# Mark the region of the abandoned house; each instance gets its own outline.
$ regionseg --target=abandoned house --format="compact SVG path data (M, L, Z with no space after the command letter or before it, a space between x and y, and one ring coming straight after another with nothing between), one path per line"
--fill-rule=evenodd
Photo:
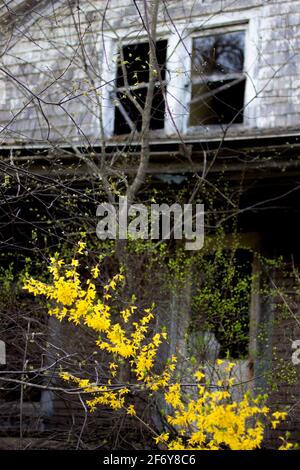
M84 230L96 230L97 187L113 181L137 181L131 203L138 194L146 199L153 188L160 193L160 202L176 202L181 191L190 198L196 187L214 188L215 193L226 205L221 218L227 221L238 199L236 226L241 242L238 256L244 260L244 272L253 275L256 288L264 276L259 256L283 260L290 276L275 263L268 271L268 283L277 291L267 296L253 287L244 306L246 336L229 351L236 363L236 373L241 381L265 389L269 371L276 372L280 384L269 392L271 406L288 410L288 417L278 430L267 430L266 446L272 446L279 434L289 431L293 442L300 442L300 365L292 363L293 343L300 339L299 316L299 277L297 287L297 268L299 264L300 206L300 0L166 0L147 2L150 14L145 16L144 1L112 0L42 0L2 0L0 4L0 161L1 179L0 243L1 263L9 269L10 261L21 257L38 259L37 245L55 246L55 237L66 237L62 224L73 222L73 232L83 230L79 213L89 209L94 218ZM111 414L107 411L89 416L83 434L84 410L77 397L65 396L60 389L46 390L52 375L37 379L27 364L26 350L40 355L43 339L71 355L74 348L83 347L76 335L49 320L49 333L41 332L38 320L28 320L25 295L11 310L3 293L0 308L0 340L6 345L6 360L0 364L0 427L0 447L66 448L89 439L95 443L100 432L104 448L106 431L122 439L116 429L111 427ZM162 321L170 331L170 349L175 353L178 346L187 351L187 335L195 350L198 336L189 332L192 290L187 283L185 288L171 291L156 301ZM220 335L207 330L201 340L210 343L206 357L214 362L228 353ZM34 388L20 386L23 377L44 387ZM46 220L50 216L62 221L56 226ZM0 279L4 287L9 278L6 270ZM44 366L50 363L49 354L44 350ZM227 230L226 239L229 246L234 236ZM125 439L117 444L124 448L130 444ZM153 283L151 296L161 287ZM37 220L36 207L45 218ZM79 202L72 205L70 200L77 195ZM115 183L116 195L123 184ZM200 200L206 205L205 194Z

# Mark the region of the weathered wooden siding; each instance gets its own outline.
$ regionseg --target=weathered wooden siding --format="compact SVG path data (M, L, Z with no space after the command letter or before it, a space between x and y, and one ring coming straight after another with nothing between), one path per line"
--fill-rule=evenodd
M144 30L133 2L118 0L111 1L107 10L105 0L96 0L70 9L68 2L41 2L40 12L36 6L16 25L11 17L12 26L9 30L7 13L3 19L7 32L2 37L2 50L0 64L8 74L1 72L0 89L1 93L0 122L3 129L0 135L0 143L33 142L43 145L48 139L67 143L95 144L101 141L101 117L108 136L111 131L113 116L113 104L109 97L109 87L102 87L106 81L114 79L115 67L113 56L117 42L127 37L144 36ZM245 124L231 129L245 134L270 128L283 130L297 127L299 122L300 78L300 0L278 1L239 0L235 2L227 1L186 1L178 0L167 2L168 10L161 8L158 32L169 40L169 68L171 72L169 86L169 104L176 117L176 125L182 132L191 134L195 131L186 128L187 111L183 104L188 106L189 93L185 87L189 79L190 60L179 38L180 33L188 43L187 31L248 21L246 44L246 72L247 76ZM196 131L198 135L209 137L219 129L204 128ZM175 132L171 122L166 122L166 133L171 134ZM174 72L178 65L182 65L182 72ZM92 90L94 86L98 88L99 96ZM84 48L86 60L81 56Z

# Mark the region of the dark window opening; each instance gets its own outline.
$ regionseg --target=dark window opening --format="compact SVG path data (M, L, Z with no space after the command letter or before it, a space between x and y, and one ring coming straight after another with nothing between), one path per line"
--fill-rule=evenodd
M223 250L222 255L207 257L204 267L205 271L199 280L199 285L193 303L193 320L191 326L191 333L197 338L198 344L200 338L203 349L200 353L204 359L214 353L221 358L241 359L248 357L249 347L250 307L252 284L252 271L253 255L249 250L239 249L234 252ZM205 338L211 339L209 344ZM209 351L213 347L215 351Z
M119 135L127 134L134 130L141 131L142 125L142 116L138 108L135 104L136 103L144 110L149 82L149 43L142 43L122 47L122 53L119 54L119 62L117 70L116 84L115 105L114 134ZM165 86L167 40L156 41L156 49L157 61L160 71L161 78L163 83L156 81L155 88L151 108L150 130L164 129L165 102L162 90L162 85Z
M195 85L192 90L192 98L190 108L190 125L195 126L201 123L203 125L217 124L242 123L243 119L244 92L245 88L245 78L240 81L230 80L225 80L213 82L208 82L203 85Z
M246 81L243 71L244 59L244 32L239 32L220 34L205 37L195 38L193 42L192 67L192 93L190 107L190 119L189 124L192 126L218 124L243 123L243 114L245 87Z
M8 382L5 387L5 390L1 391L0 400L8 402L19 401L21 396L21 384L18 383ZM39 402L41 398L41 388L35 387L30 385L26 386L26 384L23 388L23 402ZM29 372L25 372L24 374L26 382L31 383L38 385L43 385L41 378L38 374L34 374ZM19 373L12 377L19 380L22 378Z

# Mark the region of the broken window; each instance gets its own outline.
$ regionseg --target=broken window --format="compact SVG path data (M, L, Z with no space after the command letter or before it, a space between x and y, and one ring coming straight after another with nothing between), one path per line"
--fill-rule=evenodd
M216 359L217 357L224 358L242 359L248 357L249 351L249 338L251 303L251 295L253 284L253 255L251 251L244 249L237 249L233 251L227 250L205 257L203 267L200 267L199 280L196 293L193 299L193 315L191 327L192 350L197 349L204 360Z
M189 122L190 126L220 124L239 123L243 123L243 116L244 98L246 78L243 72L244 58L244 31L237 31L228 33L205 36L194 38L193 42L192 59L192 70L191 74L192 82L192 92L190 106L190 117Z
M116 81L114 131L115 135L127 134L136 130L141 132L142 122L142 116L139 108L144 109L149 83L149 42L123 46L119 54ZM161 86L165 86L166 70L166 62L167 40L161 40L156 42L156 50L157 62L160 71L157 75L151 109L150 130L164 129L165 102Z

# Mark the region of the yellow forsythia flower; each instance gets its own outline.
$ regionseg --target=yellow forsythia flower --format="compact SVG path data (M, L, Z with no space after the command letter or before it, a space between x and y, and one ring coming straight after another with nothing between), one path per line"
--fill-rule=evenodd
M86 247L86 243L82 241L79 241L78 243L78 247L77 251L79 254L83 254L83 251Z
M52 303L47 313L61 320L65 319L76 325L86 325L97 337L96 344L101 351L107 354L109 365L105 385L92 382L88 379L75 377L68 372L62 372L58 375L64 380L75 384L89 394L85 399L88 408L92 412L100 406L109 407L113 410L126 410L128 415L135 416L136 412L133 404L126 404L130 388L119 384L116 377L119 364L126 364L135 378L133 386L152 393L160 392L168 406L167 422L172 425L174 436L166 432L154 438L157 444L163 444L170 450L217 450L225 447L234 450L250 450L259 448L262 444L266 417L274 428L287 416L286 412L276 411L269 416L270 411L258 397L252 398L248 392L238 401L233 400L232 389L234 378L229 375L234 366L233 362L229 363L217 383L222 389L211 389L199 383L193 385L192 393L187 392L185 385L178 383L176 372L177 357L173 356L160 367L160 374L156 373L158 361L159 349L168 336L164 330L151 332L150 324L154 317L153 307L145 310L139 316L135 315L136 305L124 306L117 318L115 314L114 292L124 277L121 273L116 275L104 285L104 294L100 299L97 293L96 286L93 281L99 274L98 265L91 269L91 279L82 280L78 271L79 261L73 258L71 266L56 254L50 261L51 280L47 283L30 278L25 280L24 289L36 296L43 296ZM283 439L280 450L292 449L292 444ZM198 382L205 378L205 374L199 369L194 375ZM82 254L87 244L81 241L78 245L77 253ZM224 360L218 359L215 364L222 365Z
M205 374L203 372L199 371L197 371L194 375L195 378L200 381L201 380L204 378L205 378Z
M136 412L133 405L129 405L127 408L127 414L132 416L136 416Z

